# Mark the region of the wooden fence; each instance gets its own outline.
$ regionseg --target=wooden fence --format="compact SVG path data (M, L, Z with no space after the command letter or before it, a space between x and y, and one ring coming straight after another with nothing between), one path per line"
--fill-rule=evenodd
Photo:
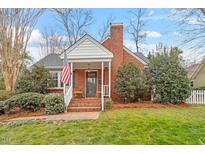
M191 93L190 97L185 101L189 104L204 104L205 106L205 90L192 90Z

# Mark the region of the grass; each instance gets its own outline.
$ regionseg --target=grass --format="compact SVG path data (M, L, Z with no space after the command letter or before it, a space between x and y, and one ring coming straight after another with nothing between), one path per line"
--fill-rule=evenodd
M29 121L6 123L0 125L0 144L205 144L205 106L192 106L185 108L161 108L156 109L152 108L128 109L124 109L109 111L101 113L99 120L89 120L66 122L51 122Z

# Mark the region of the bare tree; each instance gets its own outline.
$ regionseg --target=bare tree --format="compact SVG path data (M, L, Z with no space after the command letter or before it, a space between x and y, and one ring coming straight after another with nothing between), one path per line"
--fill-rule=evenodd
M93 19L91 11L85 10L86 9L82 9L78 8L80 9L53 9L56 14L56 19L60 24L63 30L67 35L68 39L68 46L69 46L75 43L80 37L86 33L86 28L92 23Z
M179 45L185 45L189 47L189 49L195 50L196 49L198 50L204 48L205 46L205 9L201 8L202 9L176 9L176 11L174 15L175 20L179 25L179 34L181 35L182 43Z
M100 27L98 33L100 42L102 42L109 34L110 23L115 20L114 19L111 15L102 25L101 29Z
M68 41L67 36L58 34L55 30L51 29L45 28L43 32L42 33L42 39L40 41L41 52L42 56L45 56L51 53L56 53L58 54L62 52L66 47L67 41Z
M0 49L1 65L1 69L3 76L6 90L15 92L15 85L17 77L20 71L21 67L24 62L25 55L28 41L31 35L31 33L37 21L37 20L42 13L42 9L24 9L15 8L11 9L0 9Z
M137 53L138 51L139 53L140 48L140 44L144 41L145 41L145 39L147 35L145 31L144 30L144 29L146 25L145 19L144 21L143 19L146 13L144 9L134 9L136 10L132 10L131 13L132 14L134 15L133 19L129 19L128 33L130 34L132 38L135 43Z

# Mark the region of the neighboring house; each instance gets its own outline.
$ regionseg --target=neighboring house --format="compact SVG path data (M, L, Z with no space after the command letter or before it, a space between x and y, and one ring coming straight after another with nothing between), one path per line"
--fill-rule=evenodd
M132 62L138 65L140 69L144 69L148 65L148 61L146 57L141 53L134 53L127 48L123 44L123 23L112 23L110 30L110 35L101 43L89 35L85 35L81 38L73 45L69 47L66 51L67 57L70 64L72 74L70 86L66 90L65 97L67 105L68 103L69 105L71 98L73 102L77 97L82 103L82 100L86 101L96 101L102 104L101 109L104 109L104 97L110 98L110 97L114 100L119 100L119 96L117 96L114 86L116 78L117 70L123 63L128 62ZM63 86L60 81L61 73L63 66L63 59L64 54L63 53L59 55L55 54L51 54L42 59L35 64L41 64L45 66L50 72L52 76L52 84L51 90L54 92L63 92Z
M188 76L188 77L190 81L191 87L194 89L205 89L205 59L203 59L201 63L197 64L194 64L190 66L187 68Z

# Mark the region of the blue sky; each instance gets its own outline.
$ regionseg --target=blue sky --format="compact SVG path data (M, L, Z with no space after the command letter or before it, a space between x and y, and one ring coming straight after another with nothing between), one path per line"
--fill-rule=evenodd
M156 44L160 43L161 42L167 45L178 45L179 41L179 35L177 31L177 27L175 22L171 16L172 9L148 9L146 10L147 14L146 18L147 24L144 31L150 31L150 34L142 45L144 51L143 51L145 55L150 51L155 48ZM118 9L114 8L116 9L87 9L92 11L94 22L88 27L87 32L88 33L95 38L98 39L98 31L101 24L105 22L108 17L113 16L115 20L115 22L123 22L124 26L124 44L125 44L130 48L135 51L133 42L132 42L131 38L128 33L127 34L126 28L128 24L128 18L132 18L132 16L129 11L133 9ZM37 42L39 40L40 34L45 28L59 28L59 24L55 21L54 14L49 11L45 11L43 15L40 18L35 28L35 32L33 34L29 48L30 51L32 56L34 57L34 61L38 60L40 57L38 53L38 44L33 42Z

